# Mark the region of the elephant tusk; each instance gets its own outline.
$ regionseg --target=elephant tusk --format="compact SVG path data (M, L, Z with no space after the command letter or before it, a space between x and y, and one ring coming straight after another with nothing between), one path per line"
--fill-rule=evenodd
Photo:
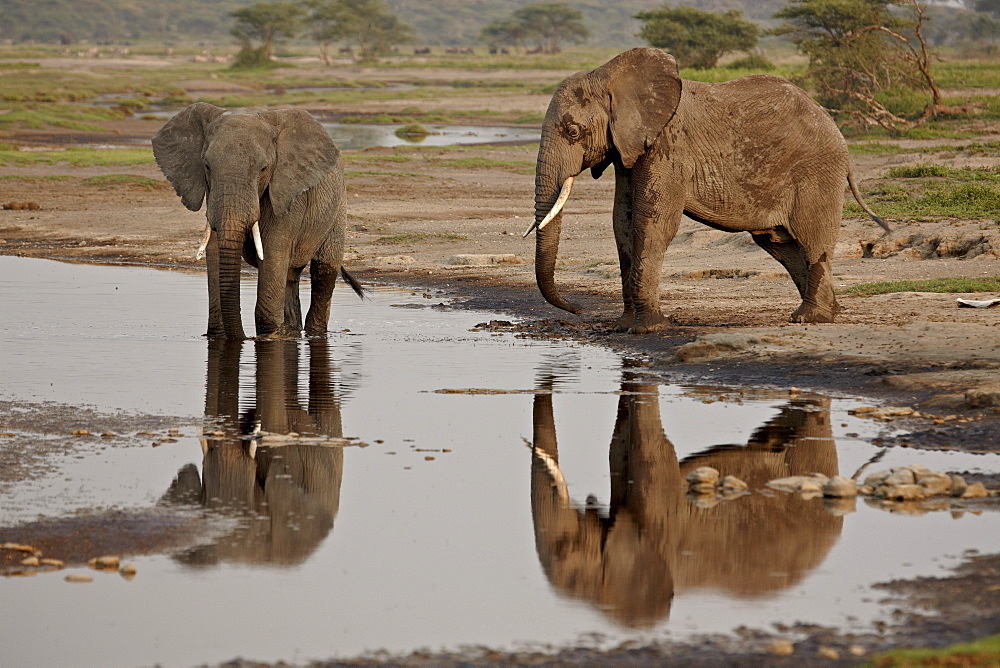
M211 226L207 223L204 233L203 239L198 249L196 256L196 260L200 260L204 258L205 254L206 248L210 240L211 232Z
M571 193L574 177L570 176L565 180L555 203L546 216L539 222L535 222L527 229L521 238L526 238L531 232L537 229L539 230L545 227L554 217L560 213Z
M260 234L259 222L255 222L253 225L251 230L257 255L260 261L264 260L263 246Z

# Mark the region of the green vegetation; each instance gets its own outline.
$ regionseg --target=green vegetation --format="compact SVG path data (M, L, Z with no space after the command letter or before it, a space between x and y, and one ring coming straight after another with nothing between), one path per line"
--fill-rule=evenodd
M404 233L402 234L381 237L372 242L373 244L384 245L402 245L410 243L415 243L430 239L439 239L444 241L467 240L466 236L457 234L425 233Z
M433 133L419 123L409 123L397 129L394 134L400 137L425 137Z
M583 22L583 13L565 2L541 2L527 5L514 10L510 16L496 20L484 27L480 34L480 40L487 44L493 52L505 46L510 46L519 51L527 48L528 41L536 45L531 53L555 54L561 52L561 44L566 42L581 43L589 37L590 32Z
M917 218L924 219L947 218L1000 220L1000 172L994 169L958 169L941 166L918 165L907 167L901 166L890 169L887 175L891 180L875 188L867 195L869 204L881 215L899 218ZM861 215L861 209L855 202L849 202L845 207L845 213L852 215Z
M21 151L0 146L0 165L15 166L26 166L36 164L45 164L50 165L67 163L75 167L104 166L126 166L148 164L155 162L150 148L140 148L98 149L86 147L71 147L61 150L57 149L40 151Z
M902 292L964 293L995 292L1000 291L1000 276L996 277L982 278L957 277L910 281L895 281L859 284L846 289L843 293L861 296L869 296ZM892 665L905 665L903 664L888 664Z
M761 35L761 29L755 24L743 18L742 11L732 10L722 13L707 11L690 7L672 7L665 3L661 8L638 13L635 17L643 23L639 36L651 46L663 49L675 56L679 66L700 69L714 68L723 55L737 51L749 51L755 47Z
M966 668L992 668L1000 664L1000 635L994 635L968 643L955 644L944 648L912 649L901 649L875 655L867 665L876 668L924 668L952 666Z

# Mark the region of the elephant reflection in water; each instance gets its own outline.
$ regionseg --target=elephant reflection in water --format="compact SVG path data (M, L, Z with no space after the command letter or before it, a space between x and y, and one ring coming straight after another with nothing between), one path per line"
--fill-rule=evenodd
M168 502L197 503L211 509L252 515L248 524L241 523L238 529L206 545L200 545L178 556L181 561L190 565L210 565L225 561L292 565L304 561L331 531L338 509L343 470L343 448L293 442L279 447L256 447L256 442L246 437L258 429L273 433L342 437L340 405L333 386L329 342L322 339L309 340L309 371L308 408L302 408L298 394L299 366L299 342L294 340L262 340L254 342L256 357L256 405L239 414L239 365L243 342L215 339L209 341L206 393L206 432L225 435L202 438L203 470L201 477L194 463L183 467L164 498Z
M531 497L536 549L546 577L564 595L593 603L618 622L628 627L647 628L668 616L675 591L714 587L744 598L766 595L793 585L823 561L840 534L843 519L826 511L821 501L785 494L766 495L756 492L709 507L699 507L686 498L685 475L699 466L710 466L743 479L756 491L778 477L818 472L831 476L838 474L838 461L830 423L828 398L794 400L754 433L746 446L717 446L680 462L662 427L657 386L626 379L623 383L609 455L611 486L610 505L606 512L593 507L579 508L572 504L560 469L551 394L539 394L534 397Z

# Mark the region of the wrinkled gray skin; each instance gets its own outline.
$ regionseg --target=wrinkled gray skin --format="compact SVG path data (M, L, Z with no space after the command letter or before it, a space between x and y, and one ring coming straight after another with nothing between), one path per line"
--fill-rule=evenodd
M680 79L674 58L655 48L637 48L623 53L593 71L575 74L559 84L544 119L536 169L535 220L539 221L550 211L565 180L590 168L595 179L614 164L616 184L613 225L621 269L624 310L616 327L639 334L660 329L667 323L659 304L659 278L664 252L677 231L682 214L721 231L750 231L755 242L783 265L794 280L803 301L791 317L794 322L831 322L839 309L831 281L831 261L841 219L845 181L867 212L888 229L863 203L851 176L846 143L830 116L803 91L782 78L755 75L716 85ZM560 297L554 276L562 213L536 234L536 281L545 299L558 307L578 314L579 306Z
M361 296L361 287L342 267L346 216L343 168L338 149L320 124L305 110L249 108L229 110L199 102L179 112L152 139L155 159L188 210L198 211L204 199L211 233L206 251L210 302L208 336L236 340L245 338L241 319L239 293L240 257L259 269L255 319L257 336L298 336L303 329L298 289L299 278L306 265L310 265L312 292L304 329L309 336L326 333L331 299L338 271ZM259 261L249 230L258 219L264 254Z

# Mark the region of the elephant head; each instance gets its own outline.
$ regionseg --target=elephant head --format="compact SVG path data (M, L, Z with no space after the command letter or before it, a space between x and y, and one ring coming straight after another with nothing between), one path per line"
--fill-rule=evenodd
M536 167L535 194L535 222L525 235L536 229L536 280L543 297L553 305L574 313L579 313L581 307L560 297L554 282L554 271L561 227L562 208L569 196L574 178L588 167L597 179L611 163L618 169L631 169L675 114L680 101L682 83L673 57L655 48L637 48L624 52L596 70L573 75L562 82L554 94L544 119Z
M264 216L286 216L299 195L320 183L338 164L339 152L333 141L306 111L293 109L275 110L256 108L227 111L214 105L198 102L184 109L168 122L152 139L154 157L188 210L198 211L206 200L209 284L212 293L213 283L218 289L222 331L209 331L210 336L224 335L227 339L245 339L240 314L239 287L240 259L249 233L253 230L259 259L263 256L257 224Z

